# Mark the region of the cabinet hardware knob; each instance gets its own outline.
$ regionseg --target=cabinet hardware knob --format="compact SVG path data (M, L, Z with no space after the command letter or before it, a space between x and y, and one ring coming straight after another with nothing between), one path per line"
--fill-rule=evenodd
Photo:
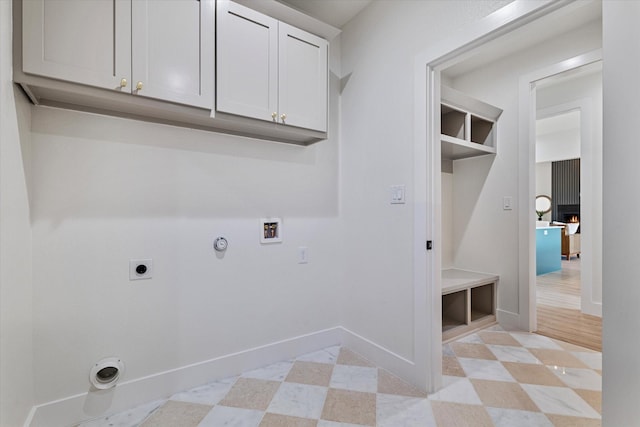
M128 82L126 78L122 78L120 82L120 87L123 88L127 86Z
M138 81L136 85L136 90L140 91L141 90L143 89L143 83L140 81Z
M277 112L273 112L271 115L272 118L274 122L276 121L277 117Z
M280 117L283 123L285 123L286 118L287 118L286 114L283 113Z

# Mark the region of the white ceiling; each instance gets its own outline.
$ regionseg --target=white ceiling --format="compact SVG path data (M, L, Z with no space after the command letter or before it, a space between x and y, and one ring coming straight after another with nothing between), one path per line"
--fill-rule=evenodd
M372 0L277 0L317 19L333 26L337 28L341 28L367 6L371 3Z

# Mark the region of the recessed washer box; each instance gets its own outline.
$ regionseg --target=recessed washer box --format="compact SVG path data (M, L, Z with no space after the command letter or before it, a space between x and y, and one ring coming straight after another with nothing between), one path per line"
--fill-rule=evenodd
M264 244L282 242L282 222L280 218L262 218L260 221L260 242Z

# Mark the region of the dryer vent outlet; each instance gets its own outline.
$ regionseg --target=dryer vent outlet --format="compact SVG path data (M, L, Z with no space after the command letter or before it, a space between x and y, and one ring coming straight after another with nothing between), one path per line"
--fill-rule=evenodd
M90 373L90 381L93 386L98 389L108 389L114 387L123 373L124 371L124 365L120 358L114 357L110 357L101 360L94 364Z

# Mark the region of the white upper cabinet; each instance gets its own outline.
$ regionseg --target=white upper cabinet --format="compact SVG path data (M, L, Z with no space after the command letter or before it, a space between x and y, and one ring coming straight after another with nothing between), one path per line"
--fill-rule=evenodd
M212 1L185 0L132 0L132 90L139 95L211 109L213 105L214 65L214 5Z
M119 89L122 78L129 78L131 71L131 0L58 0L54 1L36 0L22 1L23 13L23 72L109 89Z
M326 139L328 124L328 39L335 37L339 30L302 14L275 0L241 0L252 8L227 0L13 0L16 9L13 34L17 53L14 57L13 78L33 103L82 110L228 133L281 142L307 145ZM317 34L312 34L289 24L294 24Z
M327 102L328 92L327 41L284 23L279 22L279 108L280 120L284 123L300 127L322 131L327 131Z
M217 87L216 111L323 132L327 132L328 60L328 42L323 39L228 0L219 0L217 14L217 67L216 71Z
M26 0L23 4L23 71L27 73L189 105L207 108L213 107L214 59L214 0Z
M217 18L217 68L216 72L217 86L216 106L218 111L264 120L275 121L278 109L278 82L277 78L278 68L278 21L267 16L235 3L226 1L218 3Z

